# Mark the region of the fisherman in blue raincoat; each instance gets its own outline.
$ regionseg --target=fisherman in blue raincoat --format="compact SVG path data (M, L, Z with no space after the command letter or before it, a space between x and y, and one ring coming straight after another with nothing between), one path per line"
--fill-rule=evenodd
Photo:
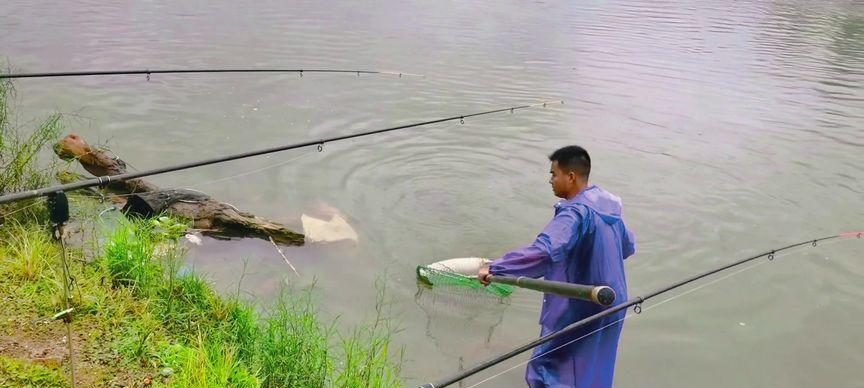
M556 196L563 199L555 205L555 215L531 245L508 253L481 269L478 277L487 285L486 275L520 276L589 285L607 285L616 291L616 305L628 300L624 264L623 260L635 253L635 236L626 227L622 217L622 206L620 198L597 186L588 184L591 164L587 151L578 146L566 146L550 154L551 168L550 184ZM581 328L571 335L556 339L536 348L526 370L526 381L531 388L548 387L584 387L599 388L612 386L618 341L626 311L621 311ZM604 308L593 303L545 293L540 320L542 335L550 334L584 318L599 312Z

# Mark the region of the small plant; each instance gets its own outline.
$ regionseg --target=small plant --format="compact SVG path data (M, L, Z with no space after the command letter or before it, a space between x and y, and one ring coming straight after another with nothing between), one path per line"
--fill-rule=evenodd
M230 311L226 321L227 325L223 330L226 342L233 343L237 345L237 353L238 359L251 365L255 362L256 347L260 332L258 319L257 315L251 306L245 305L238 301L228 302Z
M323 387L333 368L332 356L328 349L328 341L329 333L323 329L311 307L311 302L308 296L299 300L293 300L283 295L277 302L276 306L264 322L259 339L259 356L258 361L261 368L262 387Z
M105 248L105 252L102 262L106 270L115 285L133 287L140 292L149 291L158 283L162 274L162 267L153 257L156 242L153 235L151 227L144 221L135 221L121 222L118 228L111 233Z
M21 134L19 129L14 127L13 108L9 104L14 95L14 89L10 80L0 80L0 194L38 188L46 185L51 179L52 174L55 170L53 162L46 166L40 167L36 162L40 151L47 145L56 141L62 131L61 120L61 115L53 114L43 121L36 130L27 136Z
M199 335L192 347L177 345L171 345L167 347L162 357L166 364L176 366L179 371L171 381L171 386L195 388L226 387L249 388L256 388L260 386L258 378L239 361L236 354L236 348L219 341L207 341Z
M156 313L164 323L173 329L188 333L193 333L202 325L207 326L207 321L211 320L214 302L218 303L218 298L204 280L194 273L186 273L175 278L170 284L170 289L166 283L159 293L159 302L166 308L157 310Z
M2 239L7 241L6 248L1 252L4 260L9 260L12 275L24 280L33 281L39 279L51 268L50 263L57 261L59 256L58 249L44 228L24 225L13 221L4 226L2 234Z
M391 325L391 321L386 317L389 305L385 300L386 284L378 280L376 284L378 292L375 310L375 316L372 324L354 329L348 336L342 337L340 345L341 351L340 358L343 362L338 369L332 382L332 386L359 388L387 388L402 385L399 376L402 354L401 350L393 354L391 350L392 334L396 331ZM398 361L394 362L394 357L398 357Z
M165 216L160 216L149 220L154 229L155 236L160 239L174 241L184 236L186 231L189 227L188 223L173 217Z

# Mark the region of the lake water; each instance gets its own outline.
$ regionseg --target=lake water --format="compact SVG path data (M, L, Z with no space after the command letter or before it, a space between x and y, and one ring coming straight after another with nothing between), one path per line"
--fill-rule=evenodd
M567 104L429 126L325 145L323 152L300 150L154 177L155 184L176 187L195 187L244 210L300 228L300 216L336 208L358 230L359 242L284 249L301 276L295 276L268 241L206 241L190 253L190 263L225 290L235 289L246 266L241 288L266 304L285 283L301 288L312 283L325 318L346 329L373 317L379 283L385 285L391 316L398 321L397 343L405 348L403 374L409 386L440 378L537 337L540 295L521 290L507 303L432 292L418 294L414 266L446 258L470 256L496 257L531 240L550 217L555 200L547 183L548 153L563 145L581 144L593 155L592 181L623 197L628 225L637 233L639 250L626 264L632 296L741 257L798 241L864 227L864 4L854 1L748 1L416 2L382 1L135 2L6 0L0 11L0 52L17 71L248 67L376 69L424 74L424 78L329 74L247 75L165 75L21 80L16 83L22 124L56 110L68 113L68 131L105 145L136 169L527 103L563 99ZM691 288L658 297L645 313L627 321L621 338L616 387L758 387L863 386L864 344L864 241L845 242L806 248L660 305L656 304ZM522 386L524 356L465 382L466 387L505 369L515 367L480 386Z

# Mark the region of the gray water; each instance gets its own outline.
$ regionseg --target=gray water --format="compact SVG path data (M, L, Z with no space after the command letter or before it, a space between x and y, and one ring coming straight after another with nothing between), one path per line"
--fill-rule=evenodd
M744 1L424 2L372 1L351 3L258 1L254 2L47 2L7 0L0 7L0 52L17 71L42 71L145 68L266 67L374 69L424 74L425 78L340 75L205 75L22 80L16 83L23 123L56 110L68 113L68 131L105 145L136 169L537 101L564 99L565 105L472 119L325 145L323 152L300 150L152 178L158 185L195 187L245 210L300 228L299 214L314 214L326 205L339 210L359 232L359 242L285 249L301 276L294 275L269 243L257 240L207 241L190 252L190 263L224 289L235 289L247 262L241 288L266 304L285 283L299 288L317 281L315 295L327 320L337 318L343 330L370 319L376 302L376 279L386 283L391 316L400 323L396 341L405 348L403 375L410 386L447 375L536 337L540 297L525 290L504 304L469 296L417 292L413 270L416 265L450 257L496 257L531 240L549 218L555 201L548 186L546 154L571 142L587 147L595 161L591 180L624 198L627 222L638 235L639 252L626 263L632 296L723 263L788 243L864 227L864 133L864 4L853 1ZM625 322L616 374L616 387L755 387L864 386L864 303L864 242L859 240L807 248L661 304L681 291L658 297L643 314ZM474 382L514 367L480 386L521 386L524 356L469 381Z

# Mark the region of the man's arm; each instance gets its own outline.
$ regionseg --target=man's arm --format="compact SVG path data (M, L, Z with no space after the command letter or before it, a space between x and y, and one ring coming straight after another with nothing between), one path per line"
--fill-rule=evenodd
M545 275L550 261L555 262L565 259L569 255L579 236L578 229L582 216L571 208L560 211L547 225L531 245L510 252L490 263L488 267L481 267L478 277L482 283L488 284L487 274L506 276L539 278Z
M635 234L624 226L624 239L622 253L623 259L626 259L636 253L636 243Z

